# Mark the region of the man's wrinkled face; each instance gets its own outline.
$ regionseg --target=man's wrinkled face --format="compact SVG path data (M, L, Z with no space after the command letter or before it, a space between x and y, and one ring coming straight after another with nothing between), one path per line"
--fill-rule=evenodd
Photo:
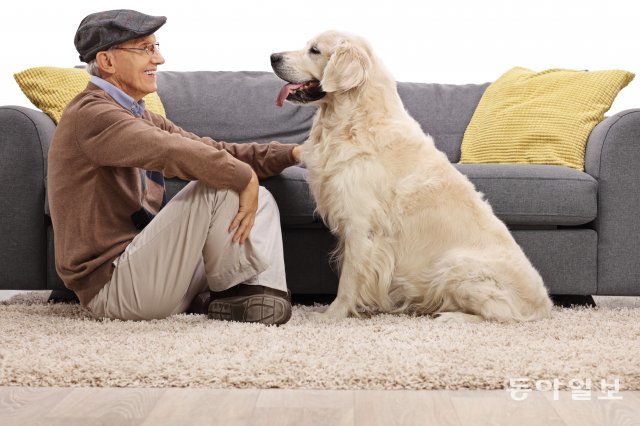
M108 52L111 57L113 68L113 73L105 79L118 87L138 101L147 95L157 90L157 82L156 75L157 67L165 62L163 57L155 47L156 39L155 35L153 34L142 38L130 40L117 46L112 47Z

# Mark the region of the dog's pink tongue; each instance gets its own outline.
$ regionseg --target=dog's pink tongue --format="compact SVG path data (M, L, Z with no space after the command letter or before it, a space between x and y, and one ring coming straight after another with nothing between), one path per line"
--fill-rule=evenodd
M296 90L304 85L304 83L289 83L282 87L282 88L279 93L276 102L277 107L282 107L287 97L292 91Z

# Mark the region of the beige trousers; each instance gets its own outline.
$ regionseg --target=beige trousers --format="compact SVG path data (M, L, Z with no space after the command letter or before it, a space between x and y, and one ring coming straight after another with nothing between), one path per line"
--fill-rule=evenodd
M248 238L243 245L231 241L233 235L228 229L239 208L239 195L232 190L216 190L198 182L191 182L177 194L127 247L120 257L114 261L115 270L111 279L89 303L88 308L96 317L129 320L157 319L184 312L198 293L208 290L221 291L241 283L266 286L283 291L287 291L279 213L274 197L264 188L260 187L258 209L253 227Z

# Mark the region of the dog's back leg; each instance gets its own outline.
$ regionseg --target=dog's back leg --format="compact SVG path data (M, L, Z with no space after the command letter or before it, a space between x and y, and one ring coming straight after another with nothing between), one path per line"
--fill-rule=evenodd
M450 311L457 311L481 317L483 320L509 323L538 320L549 317L552 305L547 296L534 301L526 301L516 294L511 287L504 286L492 279L486 279L481 281L471 280L466 281L450 282L444 290L444 297L446 301L439 313L444 313ZM447 320L448 315L444 315L443 321ZM472 322L476 322L475 318Z
M476 322L484 320L508 323L523 321L517 305L518 301L514 301L509 291L499 286L495 280L489 279L481 281L464 281L450 284L446 291L448 296L459 309L462 312L469 317L476 317L474 318L468 318L463 322ZM451 316L449 312L448 315L440 315L441 321L447 321Z
M535 320L548 317L551 309L551 303L540 279L535 270L525 271L526 267L519 268L501 261L492 262L472 255L462 255L458 254L442 262L439 274L433 279L430 291L439 296L443 302L439 310L441 321L477 321L477 318L473 318L449 314L453 311L480 317L484 320L508 323Z
M495 281L491 279L480 281L473 280L467 281L454 281L450 280L444 285L440 285L441 296L443 301L441 308L435 313L437 321L448 322L471 322L492 321L508 323L524 321L517 307L517 302L513 301L507 291L499 287Z

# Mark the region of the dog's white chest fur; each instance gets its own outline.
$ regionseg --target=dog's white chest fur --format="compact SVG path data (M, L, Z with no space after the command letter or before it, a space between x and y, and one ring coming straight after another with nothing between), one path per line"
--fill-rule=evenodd
M389 200L392 196L393 181L377 153L377 148L366 143L370 136L358 131L358 144L348 138L336 137L335 133L344 132L322 132L312 132L311 138L303 146L303 158L309 173L308 180L311 191L316 203L318 212L336 233L350 221L358 220L356 212L360 212L370 220L379 215L388 214L388 206L379 203L381 199Z

